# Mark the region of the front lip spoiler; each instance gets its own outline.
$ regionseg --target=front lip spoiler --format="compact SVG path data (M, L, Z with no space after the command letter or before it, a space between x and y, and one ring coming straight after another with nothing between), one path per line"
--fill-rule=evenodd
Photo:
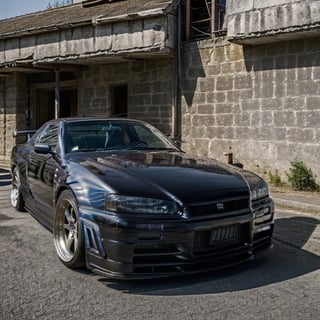
M217 270L224 268L230 268L243 263L253 260L253 256L239 262L230 263L230 264L219 267L214 267L201 270L185 271L166 273L154 273L136 274L138 273L130 274L125 274L117 273L109 271L102 269L97 266L93 264L90 265L90 269L95 273L108 277L115 279L124 280L134 280L149 279L166 278L179 276L183 276L195 274L204 273Z
M255 259L256 256L259 256L269 249L273 249L273 245L271 242L269 245L255 254L251 255L246 258L239 261L221 265L222 266L212 266L212 267L199 270L193 270L187 271L181 270L176 272L164 273L163 272L159 273L138 273L126 274L109 271L98 266L99 265L91 264L89 265L89 269L93 272L100 275L114 279L121 280L143 280L174 277L178 276L181 277L194 274L203 274L205 273L234 267L238 265L244 264Z

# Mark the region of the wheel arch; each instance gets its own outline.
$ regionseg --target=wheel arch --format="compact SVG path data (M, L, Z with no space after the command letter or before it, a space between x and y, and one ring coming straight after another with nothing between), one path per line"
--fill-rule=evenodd
M72 193L77 202L77 198L75 194L72 189L73 188L69 188L71 187L64 185L62 185L58 187L56 191L54 200L55 204L55 208L59 198L63 191L68 190Z

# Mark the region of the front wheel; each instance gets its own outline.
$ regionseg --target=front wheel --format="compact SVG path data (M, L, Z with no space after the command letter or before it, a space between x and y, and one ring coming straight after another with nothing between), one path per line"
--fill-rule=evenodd
M54 240L56 251L61 261L68 267L73 268L83 267L85 265L84 252L84 245L82 228L80 222L76 199L71 191L66 190L61 193L57 203L53 228Z
M18 211L22 211L21 212L25 211L24 202L23 196L21 190L21 186L20 173L18 168L16 166L13 170L12 175L12 185L10 193L10 198L12 206Z

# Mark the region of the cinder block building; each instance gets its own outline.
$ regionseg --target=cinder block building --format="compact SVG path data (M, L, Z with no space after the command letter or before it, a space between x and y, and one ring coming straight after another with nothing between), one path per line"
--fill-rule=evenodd
M134 0L86 0L81 3L47 10L0 21L0 160L8 161L14 140L12 134L13 129L37 128L48 119L60 116L109 116L117 114L148 121L181 142L183 150L225 161L225 152L232 152L236 161L243 163L245 167L260 173L277 170L284 175L293 160L302 160L320 177L320 102L320 0L280 0L156 0L152 1Z

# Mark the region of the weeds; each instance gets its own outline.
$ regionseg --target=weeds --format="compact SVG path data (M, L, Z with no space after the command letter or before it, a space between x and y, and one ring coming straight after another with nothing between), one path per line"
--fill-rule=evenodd
M278 170L275 170L275 171L274 175L270 170L269 173L269 180L270 184L276 187L280 187L285 185L285 183L281 180L281 176L279 175Z
M295 161L291 162L291 166L293 166L288 170L291 172L287 173L288 181L295 190L304 191L320 191L320 187L318 183L317 185L316 179L316 175L313 174L312 170L307 168L305 164L301 161Z

